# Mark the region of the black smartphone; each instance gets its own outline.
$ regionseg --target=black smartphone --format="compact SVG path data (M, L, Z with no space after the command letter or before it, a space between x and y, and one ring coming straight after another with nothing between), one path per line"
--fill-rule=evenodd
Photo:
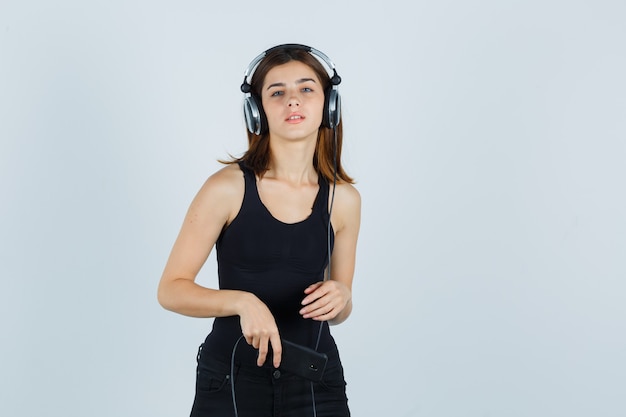
M326 354L318 352L308 347L291 342L287 340L281 339L282 351L281 363L279 369L289 372L311 381L317 382L321 381L327 364L328 358Z

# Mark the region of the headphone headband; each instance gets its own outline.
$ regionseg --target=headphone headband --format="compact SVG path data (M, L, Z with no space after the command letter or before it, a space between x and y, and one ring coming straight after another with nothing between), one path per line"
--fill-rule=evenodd
M281 44L268 49L253 59L244 72L244 79L241 87L241 91L248 94L251 90L251 86L248 80L251 77L259 63L272 51L280 49L298 49L308 52L322 62L326 64L330 79L332 85L337 85L341 83L341 78L337 73L335 65L331 59L324 53L312 47L300 44Z

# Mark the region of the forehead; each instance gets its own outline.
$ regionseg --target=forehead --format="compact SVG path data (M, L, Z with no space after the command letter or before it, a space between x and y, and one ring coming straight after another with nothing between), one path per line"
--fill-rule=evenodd
M269 70L265 77L263 85L266 85L276 83L287 83L306 78L310 78L319 83L320 81L314 70L309 66L299 61L290 61L288 63L276 66Z

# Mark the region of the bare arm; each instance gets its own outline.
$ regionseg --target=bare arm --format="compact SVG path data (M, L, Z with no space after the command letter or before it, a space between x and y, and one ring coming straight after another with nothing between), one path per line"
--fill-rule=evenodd
M158 291L158 300L164 308L185 315L196 317L217 317L237 314L236 307L239 294L220 291L203 287L195 283L197 275L211 251L221 231L234 217L239 194L243 195L236 173L230 166L210 177L204 184L190 205L182 226L169 257L160 281Z
M219 171L208 179L198 193L191 204L167 262L158 287L158 301L166 309L185 315L195 317L222 317L239 315L243 334L247 342L259 350L259 365L263 365L270 342L274 352L274 366L279 366L281 349L280 338L274 318L267 306L252 293L233 290L220 290L203 287L195 282L197 275L209 255L221 232L236 216L240 208L244 193L244 183L241 171L236 165L231 165Z
M329 281L321 282L309 286L305 291L306 295L302 301L303 307L300 312L304 317L322 321L327 321L331 324L338 324L346 320L352 311L352 285L355 267L357 242L360 225L361 200L358 191L349 184L337 185L334 208L332 215L333 228L335 232L334 248L331 260L331 273Z

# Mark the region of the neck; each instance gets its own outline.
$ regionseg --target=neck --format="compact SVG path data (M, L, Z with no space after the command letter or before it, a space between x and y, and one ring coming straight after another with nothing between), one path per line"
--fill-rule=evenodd
M296 184L317 182L317 174L313 165L313 158L315 151L316 141L300 141L296 142L274 141L270 140L270 153L271 157L269 171L265 174L272 178L283 179Z

